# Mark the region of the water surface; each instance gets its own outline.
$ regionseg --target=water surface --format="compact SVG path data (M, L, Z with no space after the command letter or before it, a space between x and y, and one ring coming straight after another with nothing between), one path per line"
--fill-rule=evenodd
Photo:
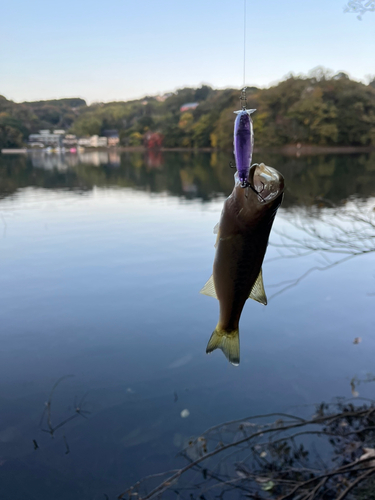
M322 156L294 158L260 154L255 158L279 169L285 176L287 189L282 208L278 212L263 268L268 307L248 300L240 320L241 364L235 369L219 351L207 356L204 350L218 318L218 302L198 293L212 272L215 236L212 231L219 219L223 201L233 188L233 172L229 167L230 155L181 153L122 154L101 152L67 156L0 157L0 437L0 479L3 499L91 499L114 498L142 476L178 466L176 455L189 438L220 422L271 411L314 412L308 405L339 396L351 397L353 376L360 396L372 396L373 385L363 381L374 372L374 325L375 284L374 257L375 157L370 155ZM52 393L50 412L52 428L73 415L77 406L88 412L68 422L50 436L44 410L55 382L67 375ZM181 417L182 410L189 410L186 419Z

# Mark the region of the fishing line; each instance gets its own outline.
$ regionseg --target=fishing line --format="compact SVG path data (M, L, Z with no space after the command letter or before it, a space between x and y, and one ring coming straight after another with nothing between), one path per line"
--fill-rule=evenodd
M243 87L245 87L245 80L246 60L246 0L244 0L244 35L243 54Z
M247 105L246 86L245 88L246 80L246 0L244 0L243 9L243 87L241 92L240 99L242 110L247 110ZM264 202L266 201L250 182L244 181L241 185L242 188L249 188L256 193L259 198ZM230 168L236 168L230 164ZM248 197L246 192L245 196ZM256 165L258 164L253 164Z

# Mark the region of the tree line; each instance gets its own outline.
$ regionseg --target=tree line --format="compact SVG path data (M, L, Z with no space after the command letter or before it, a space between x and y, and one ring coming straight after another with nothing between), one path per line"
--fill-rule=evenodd
M216 90L206 85L199 88L184 88L167 95L164 100L154 96L132 101L87 104L83 99L77 98L32 102L15 103L0 95L0 147L19 147L27 142L28 135L42 129L63 129L80 137L103 133L107 129L118 129L121 146L142 146L149 135L157 133L164 147L232 149L234 111L240 108L239 89ZM251 87L247 88L247 107L258 109L252 116L254 123L255 145L259 147L278 147L291 144L339 146L375 146L375 79L367 85L350 79L343 71L335 75L319 67L307 76L290 76L276 85L266 89ZM181 112L180 109L185 103L198 102L197 108Z

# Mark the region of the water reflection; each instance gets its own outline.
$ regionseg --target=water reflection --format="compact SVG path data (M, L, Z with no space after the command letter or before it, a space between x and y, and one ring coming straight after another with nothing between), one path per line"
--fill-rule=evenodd
M229 195L233 187L233 171L228 167L232 156L221 153L181 153L156 151L125 153L111 152L88 152L77 154L54 155L36 152L27 157L0 156L0 196L7 196L26 186L36 186L48 189L92 190L94 186L101 187L130 187L157 193L164 192L189 199L198 198L206 201L212 199L219 193ZM342 203L354 194L358 196L371 196L375 191L375 154L318 156L297 158L259 152L253 160L262 161L283 173L287 188L283 206L287 207L295 205L316 205L322 197L334 203Z
M212 229L219 220L224 198L233 188L233 171L228 167L231 155L200 153L123 153L51 157L0 157L0 215L4 223L0 236L0 401L5 411L0 413L0 478L3 499L28 498L66 500L117 498L122 491L144 476L185 465L174 458L191 436L220 423L257 413L267 413L330 399L335 395L351 396L351 384L364 398L372 393L365 375L372 372L375 343L373 332L374 253L371 211L375 201L374 156L364 155L297 158L260 154L253 161L264 161L284 174L287 192L275 222L263 272L266 291L276 283L275 293L315 266L326 266L356 251L356 257L320 273L313 273L278 296L265 309L251 302L242 312L241 365L235 370L219 356L205 356L207 335L218 312L218 302L203 299L198 292L209 275L214 254ZM51 428L45 421L41 428L49 431L75 414L81 403L90 413L88 420L79 415L57 430L54 439L40 428L41 412L56 381L66 374L76 374L58 385L52 399ZM330 248L341 252L345 245L349 254L331 253Z
M61 170L65 170L68 168L74 168L81 164L96 166L97 167L103 165L119 166L120 162L120 155L115 151L109 150L111 151L99 151L85 152L73 154L52 154L42 151L31 152L30 156L32 165L35 168L42 168L48 170L54 169Z
M278 255L267 262L278 261L288 262L291 268L291 261L300 260L311 255L315 257L316 263L297 277L272 285L279 290L273 294L272 298L297 285L313 271L326 271L357 257L367 255L375 252L375 205L373 199L361 200L353 197L340 207L326 199L318 198L318 206L288 209L284 217L284 223L283 228L275 231L270 245L277 250Z
M356 491L360 494L354 498L368 500L374 490L374 481L367 479L375 473L375 451L373 447L375 400L361 401L359 406L353 405L353 399L338 399L331 404L323 403L316 405L314 415L306 419L290 413L277 413L253 416L219 424L205 431L198 437L183 444L180 455L186 460L183 467L143 478L119 496L120 499L140 498L144 500L184 498L212 500L216 498L294 500L344 500L357 485Z

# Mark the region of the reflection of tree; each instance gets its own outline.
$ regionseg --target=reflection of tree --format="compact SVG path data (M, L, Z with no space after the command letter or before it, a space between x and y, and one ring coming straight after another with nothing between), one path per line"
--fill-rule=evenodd
M310 420L283 413L256 416L221 424L209 429L197 438L190 441L181 454L186 464L177 470L144 478L122 494L119 498L139 498L143 500L154 498L208 499L221 498L241 498L291 500L344 500L353 491L360 493L359 486L365 487L369 477L375 473L375 402L356 407L349 401L339 400L331 405L323 403L316 408L315 414ZM369 489L362 497L369 500Z
M75 419L80 416L86 418L88 418L85 416L91 412L84 410L85 396L81 399L79 403L74 402L74 413L57 424L53 425L52 422L52 413L51 409L52 405L52 397L54 392L60 383L65 379L74 376L72 375L68 375L60 378L54 385L49 396L48 400L45 404L45 408L41 418L40 426L46 418L47 429L42 429L42 431L48 433L53 439L57 430L61 429L69 422ZM67 455L70 451L67 440L65 434L63 434L63 438L66 448L66 453ZM36 441L37 440L33 440L35 450L39 448L39 447Z
M192 199L211 200L219 194L229 195L233 188L233 171L228 166L233 154L193 152L164 152L157 156L147 152L124 152L120 154L96 151L77 155L67 154L63 156L36 154L31 157L0 157L0 197L9 195L21 188L31 186L53 189L91 190L94 186L101 187L129 187L150 192L166 192L172 195ZM283 204L286 208L297 205L306 206L313 206L317 195L323 196L338 204L355 193L370 197L375 191L375 156L370 154L354 155L340 155L303 157L299 158L265 153L256 153L254 161L263 161L279 170L284 175L287 187L287 191Z
M368 208L365 203L354 201L349 202L343 207L337 207L328 200L320 199L321 203L328 204L331 208L324 208L314 207L306 213L288 211L285 219L293 228L292 233L287 230L280 231L274 230L274 234L278 235L278 241L273 241L269 244L278 250L279 255L267 261L306 257L311 254L318 254L321 259L321 263L310 268L297 278L282 282L273 286L280 288L272 297L274 297L288 289L295 286L313 271L324 271L350 260L355 257L375 252L375 213L373 208Z
M339 204L353 195L372 196L375 191L375 154L337 155L322 155L299 157L274 155L261 152L254 154L254 161L259 162L263 161L268 165L275 167L282 173L285 179L286 190L283 207L288 207L297 205L306 206L316 206L316 198L320 196L330 200L335 204Z

